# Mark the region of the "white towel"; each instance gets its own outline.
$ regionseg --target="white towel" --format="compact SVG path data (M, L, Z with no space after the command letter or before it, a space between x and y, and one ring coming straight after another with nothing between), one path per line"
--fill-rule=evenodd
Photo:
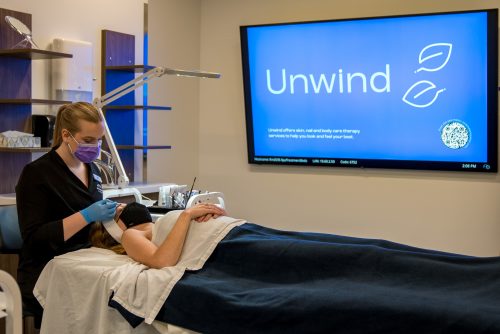
M201 269L217 245L233 227L243 224L244 220L227 217L220 217L204 223L198 223L192 220L180 259L176 266L159 269L154 269L135 263L131 263L121 267L121 273L115 273L116 277L115 283L111 288L114 293L113 299L130 312L145 319L146 324L151 324L171 291L186 270L197 270ZM181 211L172 211L156 221L153 230L153 242L159 244L165 239L175 223Z

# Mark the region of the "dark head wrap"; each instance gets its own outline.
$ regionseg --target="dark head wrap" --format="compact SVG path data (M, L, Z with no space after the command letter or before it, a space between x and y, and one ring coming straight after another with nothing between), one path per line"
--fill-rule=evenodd
M119 217L123 222L126 226L128 228L148 222L152 222L152 218L146 206L137 202L133 202L126 205L126 206L122 212Z

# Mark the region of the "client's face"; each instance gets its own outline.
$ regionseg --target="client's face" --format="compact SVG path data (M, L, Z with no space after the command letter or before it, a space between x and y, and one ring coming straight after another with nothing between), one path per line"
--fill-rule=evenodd
M121 203L117 206L116 211L114 218L118 225L122 230L126 230L126 227L123 221L119 218L121 214L126 206L126 204L125 203Z

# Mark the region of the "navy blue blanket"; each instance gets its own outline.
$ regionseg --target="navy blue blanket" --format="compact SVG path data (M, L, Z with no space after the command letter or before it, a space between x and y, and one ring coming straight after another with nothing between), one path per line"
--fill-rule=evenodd
M479 258L416 248L381 240L355 238L324 234L279 231L252 224L245 224L233 229L219 244L201 271L187 272L174 288L156 319L203 333L481 333L500 333L500 258ZM134 326L142 320L129 314L128 319Z

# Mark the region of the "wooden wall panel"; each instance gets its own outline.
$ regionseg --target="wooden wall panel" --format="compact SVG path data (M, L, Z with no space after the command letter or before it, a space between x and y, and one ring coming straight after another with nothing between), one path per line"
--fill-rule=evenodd
M0 152L0 194L5 193L14 193L17 182L24 166L31 161L31 153L22 153Z
M27 13L19 12L2 8L0 8L0 49L9 49L18 43L23 40L23 37L10 27L5 20L5 16L11 16L16 18L26 25L31 31L32 27L32 15Z
M0 77L2 84L0 84L0 99L12 99L16 98L25 99L30 99L32 94L31 87L31 59L26 58L6 57L0 57ZM31 161L31 153L22 153L0 152L0 193L11 193L15 192L15 186L24 165ZM30 121L31 117L31 104L0 104L0 132L8 130L27 131L27 125ZM14 17L24 23L27 27L31 29L32 23L32 18L31 14L0 8L0 49L10 49L24 38L8 25L4 18L6 15Z
M105 68L108 66L131 66L135 64L135 36L123 33L107 30L102 30L101 77L101 93L102 95L135 78L135 72L132 70L115 70ZM106 111L106 119L116 145L134 145L135 137L135 110L115 109ZM131 182L134 181L135 159L133 150L118 150L119 154L128 177ZM112 105L135 105L135 92L133 91L110 104Z
M104 57L102 63L105 66L127 66L135 64L135 36L123 33L106 30L102 30L102 35L103 49L102 47Z
M26 132L31 132L31 128L29 126L31 123L31 104L0 104L0 133L9 130L14 130ZM1 60L0 58L0 63L2 63Z
M0 77L2 80L0 87L0 98L31 98L31 60L11 57L2 57L0 64ZM0 8L0 49L10 49L24 38L8 25L4 18L6 16L11 16L18 19L31 29L31 14L24 13Z

